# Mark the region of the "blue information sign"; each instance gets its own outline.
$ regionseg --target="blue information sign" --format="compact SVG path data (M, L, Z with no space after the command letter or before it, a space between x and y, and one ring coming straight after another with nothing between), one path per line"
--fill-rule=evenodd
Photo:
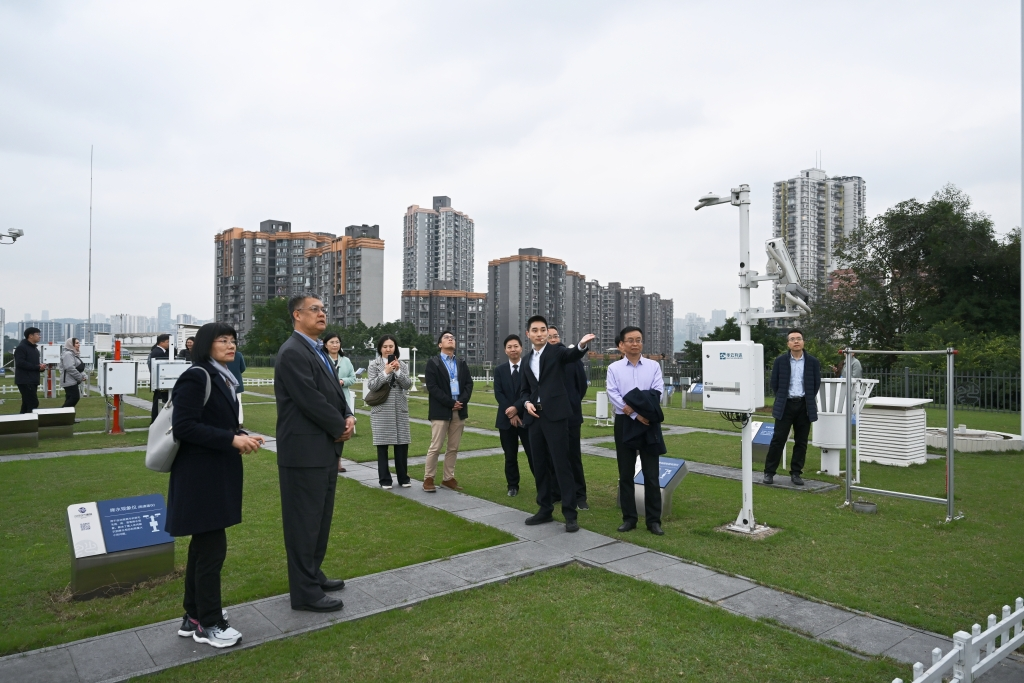
M692 384L688 391L688 392L694 394L702 394L704 386L703 383Z
M685 460L661 457L659 460L659 484L661 488L665 488L679 469L685 465ZM645 483L643 472L637 473L634 479L635 484L642 485Z
M760 426L758 432L753 436L752 443L766 446L770 444L774 434L775 423L765 423Z
M173 542L173 538L163 530L167 515L164 500L160 493L141 496L101 501L97 503L107 553Z

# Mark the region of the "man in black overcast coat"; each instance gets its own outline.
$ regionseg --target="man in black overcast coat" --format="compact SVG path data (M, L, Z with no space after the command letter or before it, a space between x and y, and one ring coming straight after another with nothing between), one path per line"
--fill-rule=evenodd
M344 580L327 578L320 568L326 553L333 513L338 464L344 442L352 436L355 419L341 387L318 338L326 326L326 312L319 298L309 296L291 297L288 305L294 326L294 333L279 349L275 365L274 383L277 406L277 453L285 545L287 556L291 605L293 609L323 612L341 610L343 602L325 593L344 588Z
M41 337L41 331L35 327L27 327L24 332L24 338L14 350L15 382L22 396L21 414L31 413L39 406L38 389L40 382L40 372L46 369L45 365L41 363L39 350L37 345Z

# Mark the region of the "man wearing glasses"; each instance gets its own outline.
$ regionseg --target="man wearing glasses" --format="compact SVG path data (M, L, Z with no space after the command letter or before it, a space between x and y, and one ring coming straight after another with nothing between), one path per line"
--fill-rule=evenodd
M791 426L794 430L795 443L790 468L791 483L801 487L805 484L801 476L804 466L811 423L817 420L817 409L815 397L819 390L821 381L820 361L804 351L804 336L800 329L791 329L787 335L788 352L775 359L771 373L770 388L775 397L772 413L776 421L774 432L765 461L763 484L772 484L788 439Z
M291 605L293 609L321 612L337 611L343 608L342 600L326 594L344 588L344 580L327 578L320 568L326 553L333 513L338 464L344 442L351 438L355 422L352 410L318 338L326 326L326 311L319 298L301 295L289 299L288 307L295 331L280 348L275 365L274 385L277 407L277 448L285 548L287 556Z
M435 481L438 457L443 447L445 452L441 485L452 490L462 490L454 476L458 449L468 413L468 405L473 389L473 383L466 361L455 356L456 338L450 330L445 330L438 339L440 354L429 359L424 372L429 401L428 415L431 425L431 442L426 455L423 489L428 492L436 492Z

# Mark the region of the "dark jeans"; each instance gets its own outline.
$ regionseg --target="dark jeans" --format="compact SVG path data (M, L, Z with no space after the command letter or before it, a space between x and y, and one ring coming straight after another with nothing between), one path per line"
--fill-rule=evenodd
M531 473L534 472L532 453L527 427L511 427L507 429L499 429L500 441L504 452L505 462L505 474L508 487L520 487L520 474L518 460L518 448L521 440Z
M39 407L39 401L37 393L38 389L38 384L17 384L22 398L22 403L20 411L21 414L31 413L35 409Z
M411 482L407 473L408 448L408 444L393 445L394 451L395 469L399 485ZM377 445L377 449L379 481L381 485L392 485L393 483L389 466L388 445Z
M619 497L623 521L637 523L638 513L636 506L634 482L636 457L639 455L641 463L641 470L644 476L645 522L648 527L654 523L661 524L662 500L659 480L660 468L660 457L655 455L645 455L634 449L621 447L623 429L626 420L633 419L623 414L615 414L614 434L619 475Z
M64 386L66 397L62 407L72 407L76 406L80 399L80 388L78 384L65 387Z
M227 546L225 529L221 529L192 535L189 546L185 577L185 589L183 606L187 614L196 619L205 627L213 626L222 619L221 586L221 571L226 555Z
M326 595L321 586L328 580L320 568L326 554L332 521L338 472L336 463L326 467L289 467L279 466L279 471L284 539L287 560L291 606L297 606L315 603Z
M553 510L553 500L560 497L563 516L567 522L577 520L575 485L568 456L568 420L550 420L541 418L534 420L529 429L534 461L534 474L537 484L537 502L540 514L550 514Z
M790 428L794 429L795 444L789 470L791 476L798 476L802 474L806 456L808 438L811 427L811 422L807 414L805 398L787 399L782 418L778 419L775 423L774 434L766 458L764 473L774 475L778 469L789 436Z
M154 422L160 410L162 404L167 402L168 398L168 391L164 390L162 391L154 391L153 396L151 412L151 424Z

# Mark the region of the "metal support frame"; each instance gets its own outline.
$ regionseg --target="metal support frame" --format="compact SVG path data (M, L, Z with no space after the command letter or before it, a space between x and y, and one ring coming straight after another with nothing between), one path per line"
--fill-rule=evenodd
M952 348L942 350L908 351L859 350L847 348L842 351L845 358L847 398L845 506L852 506L852 495L854 491L918 501L945 504L947 509L946 522L950 522L960 517L954 515L954 493L955 489L954 468L954 380L954 360L957 350ZM852 396L853 378L849 370L853 353L883 355L934 355L945 354L947 358L947 384L946 391L947 417L946 498L940 498L854 485L852 478L852 422L850 418L852 414ZM860 418L857 422L859 438Z

